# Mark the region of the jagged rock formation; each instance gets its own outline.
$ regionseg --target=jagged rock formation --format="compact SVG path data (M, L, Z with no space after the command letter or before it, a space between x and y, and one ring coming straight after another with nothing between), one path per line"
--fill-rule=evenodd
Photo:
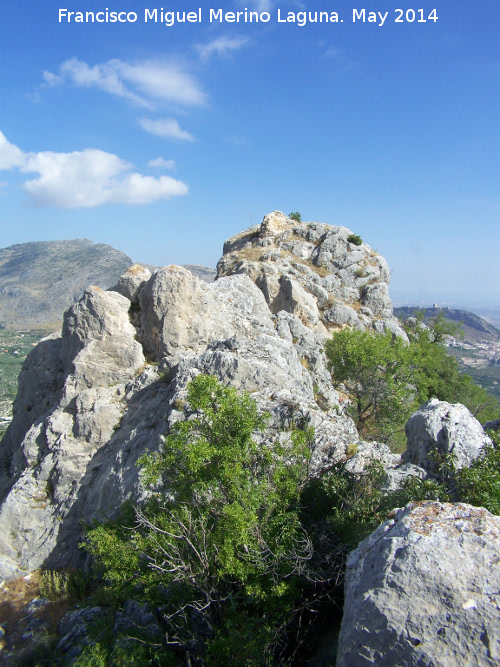
M500 518L483 509L463 504L429 502L411 503L383 524L350 554L347 565L344 615L339 640L337 667L360 667L368 664L383 667L430 665L437 667L460 667L464 665L498 665L500 660L500 561L498 557L498 546L500 538Z
M0 324L11 329L38 328L53 330L61 320L64 311L78 300L86 287L92 284L106 290L115 284L118 278L132 263L127 255L106 244L95 244L87 239L59 241L31 242L0 249Z
M218 264L218 276L240 273L248 275L263 292L272 313L283 311L294 313L307 326L323 334L347 325L357 328L371 328L379 332L388 330L405 337L399 322L393 315L388 290L390 274L386 261L366 244L356 245L349 229L317 222L299 223L276 211L265 217L263 223L234 236L224 244L224 254Z
M327 370L321 338L290 312L271 313L262 293L245 274L224 277L209 285L181 267L169 266L150 274L144 267L132 266L110 293L91 287L65 315L62 334L45 338L26 360L21 376L12 423L2 443L0 489L0 576L6 577L42 565L76 564L81 521L112 514L128 497L138 501L144 494L136 461L145 450L157 451L169 426L190 414L185 401L187 383L198 373L212 373L224 382L250 392L261 408L271 412L273 419L268 437L276 437L280 425L300 415L316 428L316 466L324 459L345 457L349 444L358 438L353 422L345 416Z
M210 285L180 266L169 266L153 271L139 264L130 267L109 292L92 286L65 312L62 332L44 338L28 357L21 372L13 419L0 447L0 578L10 578L45 564L50 567L79 565L83 554L78 548L82 522L112 516L126 499L140 502L147 494L136 461L146 450L158 452L171 425L190 416L186 388L198 373L213 374L224 383L246 391L271 415L269 430L257 436L263 447L271 439L290 437L281 427L298 421L315 427L315 469L331 461L348 460L347 470L362 472L373 458L381 462L387 473L387 489L397 489L408 476L431 477L437 473L430 452L456 453L458 467L470 464L490 442L477 422L464 407L430 400L413 415L407 424L408 450L402 457L393 454L385 444L360 442L356 430L332 384L323 351L324 338L345 325L405 335L392 313L387 287L389 275L385 261L366 246L349 241L350 230L316 223L299 224L276 211L265 218L261 226L229 239L218 267L218 279ZM428 503L408 505L361 543L349 559L346 596L347 603L340 642L339 665L454 665L468 655L472 664L496 665L500 657L498 612L500 519L483 510L466 506ZM86 622L101 612L98 608L70 613L62 630L68 649L86 642ZM128 613L144 623L144 609Z

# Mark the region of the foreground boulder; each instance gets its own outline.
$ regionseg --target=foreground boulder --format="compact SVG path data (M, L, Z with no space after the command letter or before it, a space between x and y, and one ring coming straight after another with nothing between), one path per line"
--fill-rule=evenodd
M384 667L398 667L432 665L436 667L461 667L465 665L498 665L500 660L500 518L483 509L459 503L453 504L427 501L420 503L410 503L406 508L394 511L394 516L379 527L350 554L347 565L344 615L340 634L337 667L353 667L369 665Z

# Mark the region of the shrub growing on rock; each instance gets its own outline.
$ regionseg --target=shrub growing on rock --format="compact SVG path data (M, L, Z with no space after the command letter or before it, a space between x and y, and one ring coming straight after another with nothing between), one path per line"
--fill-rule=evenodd
M329 549L326 565L319 564L313 537L300 520L300 498L308 479L313 433L306 427L292 429L285 439L279 438L272 448L257 443L252 433L266 428L266 415L259 414L255 402L233 388L220 385L214 377L200 375L188 386L188 402L191 419L177 423L166 438L162 453L141 458L145 480L153 487L150 501L137 508L125 507L118 521L89 530L87 547L104 569L105 578L129 597L141 597L159 610L166 630L166 647L182 653L189 652L192 664L215 665L272 665L284 646L288 627L299 614L304 623L307 610L320 597L325 597L338 578L341 561L335 563L334 550ZM293 653L293 640L285 650Z
M354 234L350 234L347 239L349 243L351 243L354 245L358 246L362 245L363 241L360 235Z
M363 438L381 440L390 444L402 446L404 425L411 413L420 405L431 398L465 405L477 419L483 422L496 417L499 410L498 401L476 385L470 376L460 374L456 360L447 354L442 344L443 338L449 331L439 318L431 327L422 326L418 321L405 326L410 344L388 332L384 334L367 331L344 329L334 334L325 347L335 387L344 387L351 399L350 411Z

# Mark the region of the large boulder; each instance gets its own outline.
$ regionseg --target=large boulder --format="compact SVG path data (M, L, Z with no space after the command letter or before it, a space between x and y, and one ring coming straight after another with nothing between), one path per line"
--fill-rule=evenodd
M406 460L424 468L430 472L435 473L439 472L439 458L448 455L452 455L455 469L467 467L480 456L484 448L492 444L490 438L485 434L482 426L472 415L466 407L460 404L452 404L436 399L431 399L421 406L410 418L405 427L407 442Z
M337 667L420 667L427 664L436 667L461 667L465 665L493 666L500 664L500 517L494 516L484 509L462 504L428 502L410 503L406 508L394 511L393 516L362 542L348 557L345 587L345 606L339 641Z

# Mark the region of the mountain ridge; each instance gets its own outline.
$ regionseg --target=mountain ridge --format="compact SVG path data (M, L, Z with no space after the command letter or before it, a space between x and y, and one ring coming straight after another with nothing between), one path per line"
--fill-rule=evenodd
M463 332L464 338L476 342L483 340L495 342L500 342L500 330L475 313L464 309L451 308L447 307L435 307L423 308L419 306L405 306L403 307L394 307L393 311L396 316L403 319L414 316L419 313L424 313L424 320L429 320L440 315L453 324L458 324Z

